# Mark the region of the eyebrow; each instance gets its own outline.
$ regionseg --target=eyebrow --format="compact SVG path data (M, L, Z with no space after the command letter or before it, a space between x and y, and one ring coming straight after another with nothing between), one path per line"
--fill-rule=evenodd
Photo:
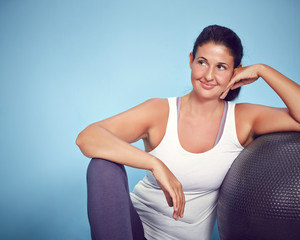
M224 62L220 62L217 64L222 65L227 65L229 68L229 64L228 64ZM199 57L196 59L204 59L205 61L209 61L204 57Z
M229 68L229 64L228 64L224 62L219 62L220 65L227 65Z
M201 58L205 60L205 61L209 61L205 58L203 57L199 57L196 59L200 59Z

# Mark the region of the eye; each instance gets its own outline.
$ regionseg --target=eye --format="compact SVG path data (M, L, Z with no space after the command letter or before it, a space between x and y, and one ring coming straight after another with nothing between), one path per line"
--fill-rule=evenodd
M199 60L198 62L199 64L204 66L205 64L206 66L206 62L202 60Z
M227 68L223 65L220 64L216 66L221 70L226 70Z

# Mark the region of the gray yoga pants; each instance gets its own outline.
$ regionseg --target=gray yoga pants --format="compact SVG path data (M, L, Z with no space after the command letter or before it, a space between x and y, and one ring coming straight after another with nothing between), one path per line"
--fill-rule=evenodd
M129 193L127 175L124 166L113 162L102 159L93 158L90 162L87 171L87 185L88 197L87 201L88 207L88 216L91 229L91 235L93 240L144 240L144 233L142 223L131 201Z

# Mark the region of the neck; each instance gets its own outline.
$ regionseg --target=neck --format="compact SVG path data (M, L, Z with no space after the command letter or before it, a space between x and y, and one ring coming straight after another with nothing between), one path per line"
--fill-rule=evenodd
M199 116L205 116L210 117L221 112L223 112L224 106L224 101L220 99L200 99L193 91L186 95L182 98L183 108L187 111L192 115Z

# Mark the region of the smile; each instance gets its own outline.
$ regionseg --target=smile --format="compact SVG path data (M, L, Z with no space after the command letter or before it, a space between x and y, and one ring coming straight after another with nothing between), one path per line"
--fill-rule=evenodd
M202 87L207 90L209 90L213 89L216 85L211 84L206 82L201 82Z

